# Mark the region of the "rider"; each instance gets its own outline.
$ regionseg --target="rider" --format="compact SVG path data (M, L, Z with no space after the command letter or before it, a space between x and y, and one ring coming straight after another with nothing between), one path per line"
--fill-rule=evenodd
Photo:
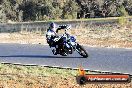
M55 47L57 45L58 41L57 39L59 38L58 33L57 35L58 31L59 30L67 28L68 25L58 25L53 22L51 22L48 29L47 30L46 36L47 40L47 44L48 43L50 47Z

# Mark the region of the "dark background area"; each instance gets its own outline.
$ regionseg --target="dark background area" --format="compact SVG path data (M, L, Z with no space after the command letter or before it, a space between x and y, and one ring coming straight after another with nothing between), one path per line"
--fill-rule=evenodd
M132 15L132 0L0 0L0 22L7 22L8 20L21 22L26 21L34 21L51 20L68 19L72 19L91 18L98 18L111 17L130 16Z

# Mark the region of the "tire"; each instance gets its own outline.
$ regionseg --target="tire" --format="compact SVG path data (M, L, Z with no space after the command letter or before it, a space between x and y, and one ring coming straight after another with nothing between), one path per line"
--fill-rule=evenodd
M81 45L77 44L76 49L76 50L79 54L85 58L89 57L88 56L88 53L86 51Z
M60 51L60 55L65 56L67 56L68 55L66 51L63 49L61 50Z
M68 54L68 52L65 45L63 45L62 48L61 52L60 50L62 56L67 56Z
M76 79L78 84L82 85L86 83L87 80L86 79L84 76L78 76Z
M68 53L64 52L60 55L65 56L67 56L67 54Z

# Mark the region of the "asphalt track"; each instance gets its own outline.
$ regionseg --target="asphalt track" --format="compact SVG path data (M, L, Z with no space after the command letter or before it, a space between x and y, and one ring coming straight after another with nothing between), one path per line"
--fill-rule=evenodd
M66 57L58 55L57 56L53 55L50 48L46 45L40 45L20 44L0 44L0 63L11 63L16 64L33 65L49 66L62 67L66 67L77 68L81 65L82 65L84 69L92 70L93 71L97 70L101 71L123 73L127 73L132 74L132 49L112 48L106 48L90 47L86 47L85 45L85 48L89 54L89 57L87 58L83 58L76 52L73 54Z

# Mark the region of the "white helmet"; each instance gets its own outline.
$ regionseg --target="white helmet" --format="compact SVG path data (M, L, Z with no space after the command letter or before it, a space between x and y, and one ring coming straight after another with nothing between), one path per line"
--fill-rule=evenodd
M56 31L57 27L57 25L53 22L50 23L50 28L54 31Z

